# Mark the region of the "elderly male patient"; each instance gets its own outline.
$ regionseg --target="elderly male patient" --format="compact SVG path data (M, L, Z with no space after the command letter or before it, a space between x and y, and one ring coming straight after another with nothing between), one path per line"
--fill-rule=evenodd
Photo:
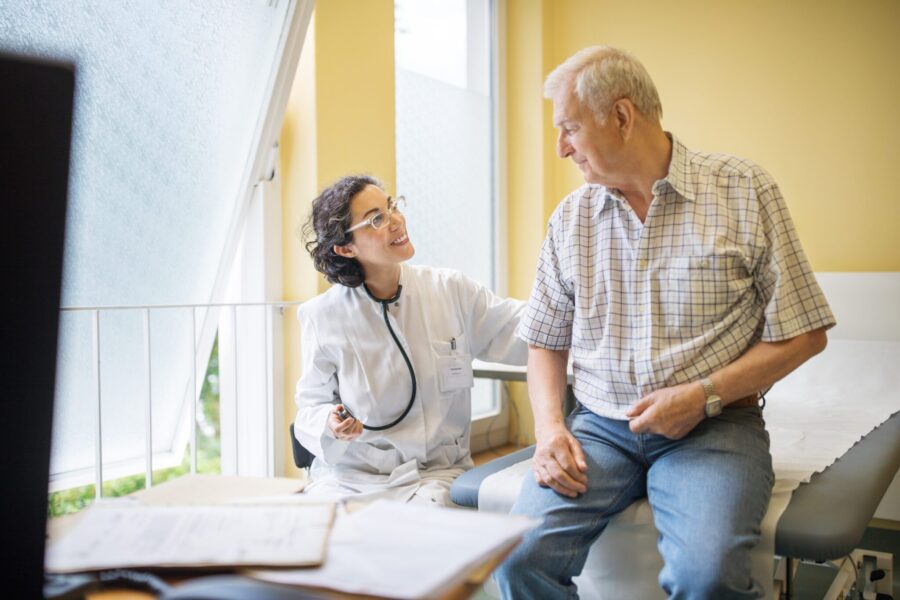
M766 171L746 159L692 151L660 125L662 110L655 86L641 63L629 54L607 46L581 50L552 71L543 92L553 103L558 155L575 161L587 183L565 198L552 215L540 256L534 288L518 334L529 343L528 384L535 420L536 445L532 478L527 478L512 512L543 519L501 567L497 576L505 598L570 598L577 595L572 579L582 571L590 546L616 514L645 495L652 506L664 567L657 580L671 598L761 598L761 585L752 579L750 553L758 541L773 482L769 441L758 402L759 394L826 346L825 330L836 323L805 257L778 185ZM565 421L562 411L569 351L573 354L577 408Z

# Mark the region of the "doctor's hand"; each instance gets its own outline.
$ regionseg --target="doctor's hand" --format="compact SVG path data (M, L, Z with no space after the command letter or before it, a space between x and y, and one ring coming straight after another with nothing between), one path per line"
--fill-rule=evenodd
M542 430L538 437L532 465L534 475L538 484L543 487L549 487L561 495L574 498L587 490L587 464L580 444L564 425L558 424Z
M363 431L363 424L356 419L345 415L342 419L342 413L343 405L337 405L332 410L328 417L327 424L334 438L343 441L351 441L359 437Z
M705 418L706 395L700 382L692 382L654 391L643 398L627 412L626 416L632 419L629 426L632 432L637 433L646 432L658 434L671 439L681 439Z

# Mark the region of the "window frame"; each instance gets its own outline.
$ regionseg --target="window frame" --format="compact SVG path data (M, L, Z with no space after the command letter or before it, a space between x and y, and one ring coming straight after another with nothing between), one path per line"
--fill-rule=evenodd
M285 22L282 58L270 83L269 105L258 128L255 157L243 186L244 197L239 225L229 245L229 258L224 257L214 293L215 298L226 298L231 302L277 302L283 299L281 184L279 170L279 142L286 109L315 6L315 0L288 0L292 4ZM265 374L256 365L240 360L234 361L237 381L266 379L265 393L254 397L234 396L234 390L220 388L220 424L222 456L222 473L261 476L280 476L286 473L284 446L288 441L284 404L284 317L293 311L270 312L263 340L240 341L240 354L266 355ZM243 411L259 411L265 414L264 424L251 428L236 423ZM226 354L234 352L233 338L224 340ZM223 322L228 316L224 310L217 323L227 329L230 325ZM230 444L226 444L226 431L232 432ZM220 354L224 342L220 336Z

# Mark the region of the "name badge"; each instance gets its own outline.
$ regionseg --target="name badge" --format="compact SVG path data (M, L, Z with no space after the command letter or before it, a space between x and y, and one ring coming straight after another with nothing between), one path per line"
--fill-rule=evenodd
M470 355L453 355L451 356L443 356L438 358L438 368L439 388L442 393L471 388L474 384L473 374Z

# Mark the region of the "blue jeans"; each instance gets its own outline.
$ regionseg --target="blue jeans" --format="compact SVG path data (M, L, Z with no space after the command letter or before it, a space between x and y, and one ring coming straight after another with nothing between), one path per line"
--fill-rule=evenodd
M527 477L511 513L541 518L541 526L529 533L498 570L496 577L505 599L546 599L578 597L572 579L581 573L591 545L613 517L632 503L646 496L651 505L659 534L658 547L665 565L659 575L659 584L671 599L741 599L762 597L762 590L751 574L750 551L760 540L760 523L766 513L774 480L768 438L759 407L726 408L718 417L705 419L681 441L652 434L633 434L627 422L600 417L581 406L568 419L569 429L582 445L588 465L588 490L576 498L567 498L537 484L531 476Z

